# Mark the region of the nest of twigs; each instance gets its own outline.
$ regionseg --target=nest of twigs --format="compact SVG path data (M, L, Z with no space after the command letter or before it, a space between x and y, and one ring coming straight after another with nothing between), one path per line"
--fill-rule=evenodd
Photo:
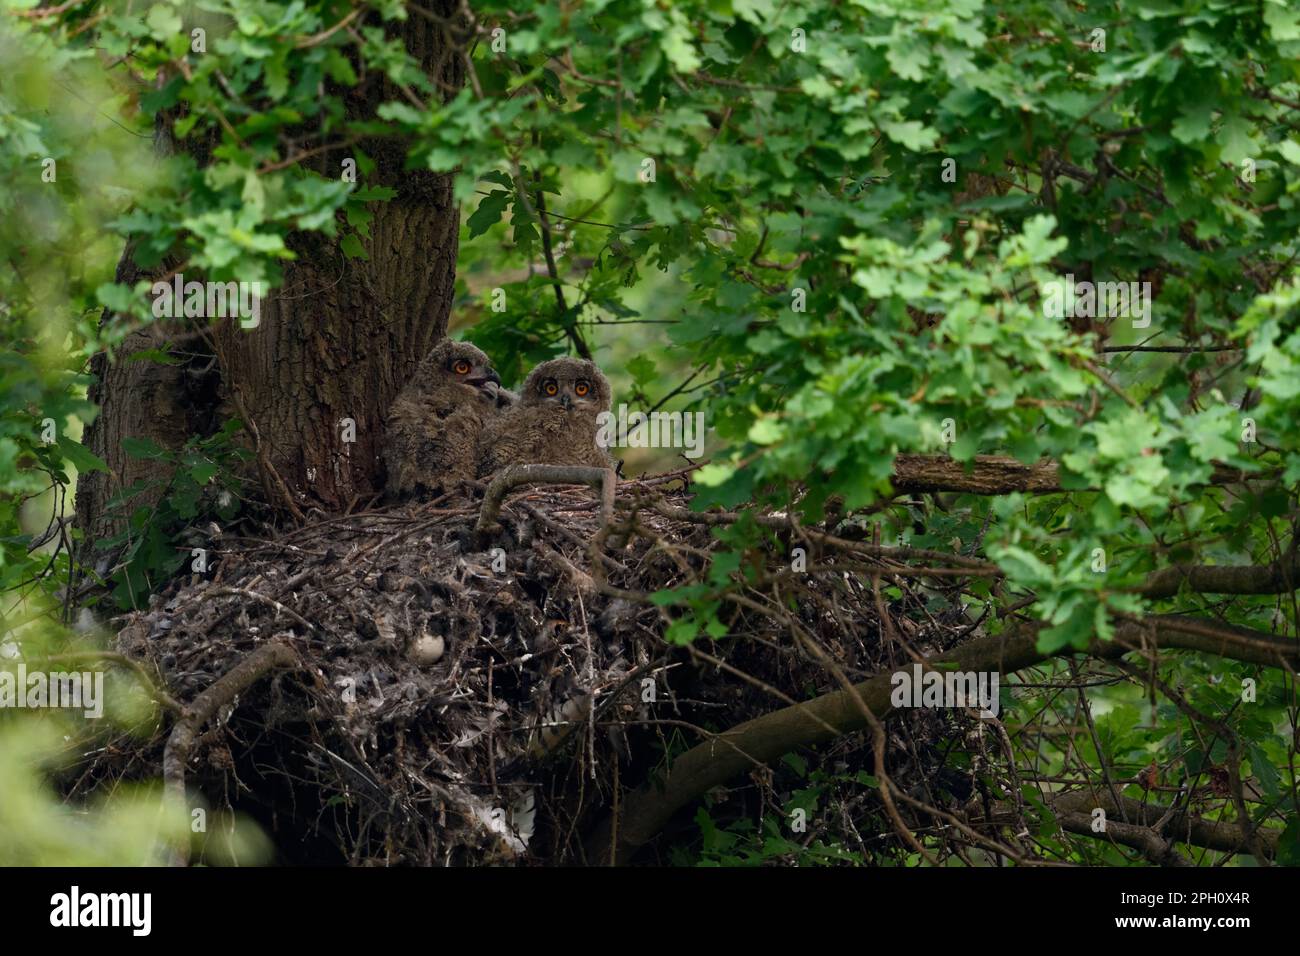
M720 529L736 516L692 513L679 478L621 482L612 522L603 517L600 497L587 487L535 487L508 494L496 523L483 532L478 496L447 497L337 517L259 539L226 535L212 545L219 559L207 574L180 581L124 621L115 648L153 671L175 711L150 738L101 750L78 787L84 792L130 778L164 777L172 792L252 816L268 830L283 862L373 864L594 863L588 836L619 807L616 795L662 772L676 754L737 723L837 688L836 678L858 680L909 660L899 643L921 650L945 649L970 629L960 617L937 608L936 593L905 584L902 598L881 597L881 578L863 573L861 556L836 554L770 515L765 540L732 575L747 582L718 611L727 634L701 635L688 647L665 642L666 628L683 609L647 599L653 593L708 580ZM875 771L870 733L858 733L774 767L763 767L707 801L730 820L753 820L756 834L789 824L781 815L793 795L818 787L812 826L789 835L802 846L847 845L869 862L904 850L866 777ZM961 712L914 711L889 724L888 761L893 784L935 800L969 798L974 773L944 767L967 719ZM676 815L668 840L689 860L697 833L693 809ZM810 547L805 575L787 574L795 546ZM883 633L878 612L888 604L891 623L905 634ZM665 859L663 838L639 859Z

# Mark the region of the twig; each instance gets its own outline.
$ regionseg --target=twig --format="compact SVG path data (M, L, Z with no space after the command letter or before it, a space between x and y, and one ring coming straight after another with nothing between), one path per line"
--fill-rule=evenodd
M236 665L199 695L184 711L184 716L174 727L165 746L163 758L163 774L167 797L178 808L188 808L185 779L186 767L197 733L222 708L232 703L236 697L262 677L276 669L295 665L298 659L294 651L282 641L273 641L258 648L240 660ZM189 843L185 840L178 845L176 865L186 866L189 862Z
M178 716L183 714L185 707L163 689L141 662L121 653L97 650L87 650L61 653L42 657L43 661L57 662L91 658L120 665L134 671L153 699L170 712Z

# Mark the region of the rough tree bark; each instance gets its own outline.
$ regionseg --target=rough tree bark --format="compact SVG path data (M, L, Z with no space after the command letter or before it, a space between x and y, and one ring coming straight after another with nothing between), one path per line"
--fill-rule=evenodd
M938 455L898 454L895 461L892 483L896 491L910 493L954 492L982 495L1001 495L1017 492L1045 494L1064 491L1058 463L1047 459L1027 465L1010 456L977 455L969 463ZM1242 482L1248 476L1238 469L1225 466L1214 466L1210 479L1211 484L1229 484Z
M183 336L161 323L131 335L111 362L103 353L93 360L90 397L102 410L83 438L86 446L108 464L113 473L83 475L77 490L77 523L85 533L81 558L93 557L95 543L121 528L121 513L108 510L107 502L134 481L153 476L159 464L129 459L122 447L124 437L148 438L163 448L175 449L191 436L212 433L230 416L244 419L297 507L339 511L383 488L380 448L384 412L421 357L446 330L453 296L459 221L449 177L424 170L404 170L406 144L399 139L373 139L358 144L378 165L360 186L390 186L398 193L390 202L374 203L367 259L345 259L336 241L318 234L294 234L287 242L299 257L286 267L284 284L263 303L259 327L245 331L232 321L212 326L215 357L198 335ZM398 27L408 50L450 96L463 82L463 65L436 24L415 16ZM383 76L373 72L354 88L339 91L352 118L373 118L377 105L399 94ZM132 353L178 339L177 353L191 356L187 363L173 366L124 359ZM170 140L171 116L159 119L158 151L186 150L204 161L209 143ZM330 149L302 163L324 176L339 177L346 152ZM118 281L131 282L143 276L127 247L118 268ZM355 421L355 443L344 443L340 421ZM455 16L451 2L429 3L447 17ZM306 140L303 151L322 144Z

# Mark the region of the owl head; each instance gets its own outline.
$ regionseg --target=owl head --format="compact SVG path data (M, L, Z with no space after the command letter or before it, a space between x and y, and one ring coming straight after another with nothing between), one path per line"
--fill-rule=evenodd
M609 410L611 399L611 388L606 378L592 361L566 357L543 362L534 368L528 376L521 391L520 403L530 405L553 403L569 411L587 412L593 415Z
M460 396L464 399L479 399L496 403L500 380L487 355L470 343L444 339L436 345L421 363L415 376L427 383L430 389L437 389L451 396Z

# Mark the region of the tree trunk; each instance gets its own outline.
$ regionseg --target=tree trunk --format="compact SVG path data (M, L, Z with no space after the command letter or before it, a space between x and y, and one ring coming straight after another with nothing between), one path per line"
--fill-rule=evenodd
M406 145L398 139L360 141L359 145L378 167L360 186L389 186L398 193L391 201L374 203L366 259L346 259L336 241L317 233L293 234L287 242L299 257L287 266L283 285L262 304L260 325L247 330L228 320L210 328L215 357L201 336L187 334L176 352L190 356L188 364L171 366L125 359L134 352L177 339L175 328L160 323L130 335L111 362L103 353L93 359L90 397L102 410L83 438L88 448L108 464L113 473L83 475L77 487L77 523L85 534L80 556L84 562L94 556L95 542L122 529L126 512L108 508L109 500L134 481L158 476L159 463L128 458L121 444L125 437L148 438L165 449L176 449L190 436L212 434L230 417L241 418L258 453L262 484L273 505L292 512L344 510L384 487L380 453L384 413L418 361L446 331L453 294L459 223L449 177L424 170L405 171ZM422 17L390 27L451 96L463 81L463 68L438 28ZM383 76L372 73L343 97L352 118L372 118L378 105L397 93ZM324 176L339 177L346 152L325 151L303 163ZM118 281L129 282L142 277L127 247L119 264ZM158 152L170 152L172 115L158 120ZM204 162L211 143L179 143ZM355 422L355 441L346 443L343 420ZM430 3L452 17L450 2ZM147 494L132 501L132 508L149 501Z

